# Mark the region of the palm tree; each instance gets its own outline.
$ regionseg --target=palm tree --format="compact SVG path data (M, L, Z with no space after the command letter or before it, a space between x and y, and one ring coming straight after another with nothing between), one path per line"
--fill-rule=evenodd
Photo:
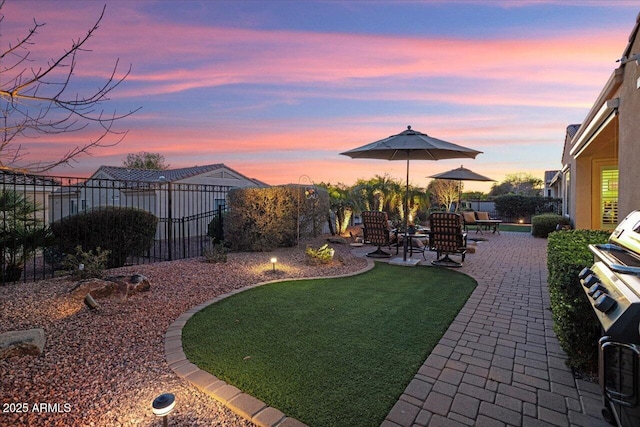
M26 261L35 253L36 249L45 245L48 235L48 231L41 220L36 217L36 212L41 208L18 191L2 189L0 193L0 216L2 220L2 225L0 229L0 258L2 265L0 283L19 280L21 276Z
M335 213L335 232L339 235L345 233L350 221L355 208L358 206L358 201L352 188L340 183L336 185L326 184L318 184L325 187L329 195L330 205L330 209ZM333 230L332 224L330 223L331 230Z

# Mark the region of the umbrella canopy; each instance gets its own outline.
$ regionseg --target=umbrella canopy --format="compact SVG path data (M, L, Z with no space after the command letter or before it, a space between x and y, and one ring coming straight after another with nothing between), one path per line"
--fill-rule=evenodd
M378 141L347 151L340 154L356 159L360 158L390 160L406 160L407 164L406 183L407 190L405 196L405 219L404 260L406 262L408 217L409 160L440 160L458 158L474 158L481 152L435 138L423 133L413 130L408 126L407 130Z
M461 181L496 181L492 179L474 172L461 166L461 167L445 172L434 175L428 176L431 178L451 180L455 180L460 181L459 188L458 201L456 207L456 211L459 210L460 203L461 199L462 183Z
M479 174L461 166L461 167L445 172L429 176L430 178L443 179L465 181L496 181L492 179Z
M341 153L352 158L361 158L391 160L440 160L458 158L474 158L481 152L435 138L423 133L413 130L408 125L408 129L399 134Z

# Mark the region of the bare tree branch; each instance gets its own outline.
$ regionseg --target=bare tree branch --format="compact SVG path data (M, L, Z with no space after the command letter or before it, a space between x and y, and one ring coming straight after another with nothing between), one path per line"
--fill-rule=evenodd
M35 44L38 33L45 25L35 20L25 35L0 53L0 168L16 168L32 172L43 172L63 164L68 164L82 155L91 155L94 149L116 145L122 141L128 132L115 130L114 124L138 111L140 107L122 114L105 112L101 105L110 100L109 95L130 75L131 67L119 76L119 59L114 65L109 76L101 86L87 94L73 92L72 83L77 64L77 53L90 51L85 46L98 29L106 10L106 4L95 23L84 36L72 41L71 46L42 66L34 66L30 48ZM25 162L27 154L18 140L85 130L97 126L97 136L84 144L71 149L57 160L46 162ZM0 23L6 17L1 13L4 1L0 1Z

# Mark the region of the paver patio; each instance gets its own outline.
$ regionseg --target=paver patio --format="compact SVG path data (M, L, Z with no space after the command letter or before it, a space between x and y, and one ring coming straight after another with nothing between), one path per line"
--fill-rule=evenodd
M468 254L461 270L478 281L477 288L388 415L382 427L414 426L608 426L601 417L602 401L598 384L575 378L565 363L566 357L553 331L547 283L546 239L536 238L527 233L504 232L484 235L487 241L477 242L476 253Z
M565 363L566 357L553 331L547 283L546 249L547 239L533 238L529 233L504 232L482 236L483 241L477 243L475 253L468 254L460 271L476 278L478 285L465 305L382 423L382 427L455 426L585 426L603 427L609 425L601 418L602 401L598 384L575 378ZM194 374L180 347L166 341L166 358L174 371L220 401L233 401L232 409L259 425L270 426L303 425L297 421L230 386L214 378L216 391L194 380ZM216 298L183 314L167 331L166 340L181 340L178 335L187 318ZM436 253L429 253L425 262L419 253L421 264L430 264ZM372 249L366 246L354 250L363 256ZM224 397L219 392L225 388L232 388L232 395Z

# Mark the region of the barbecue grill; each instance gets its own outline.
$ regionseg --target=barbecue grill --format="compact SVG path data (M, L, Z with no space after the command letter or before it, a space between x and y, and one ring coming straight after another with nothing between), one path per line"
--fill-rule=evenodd
M594 264L580 272L579 277L589 301L602 327L603 335L599 341L599 381L602 389L604 404L602 415L609 423L619 426L640 426L640 211L635 211L630 214L616 227L606 244L588 246L594 257Z

